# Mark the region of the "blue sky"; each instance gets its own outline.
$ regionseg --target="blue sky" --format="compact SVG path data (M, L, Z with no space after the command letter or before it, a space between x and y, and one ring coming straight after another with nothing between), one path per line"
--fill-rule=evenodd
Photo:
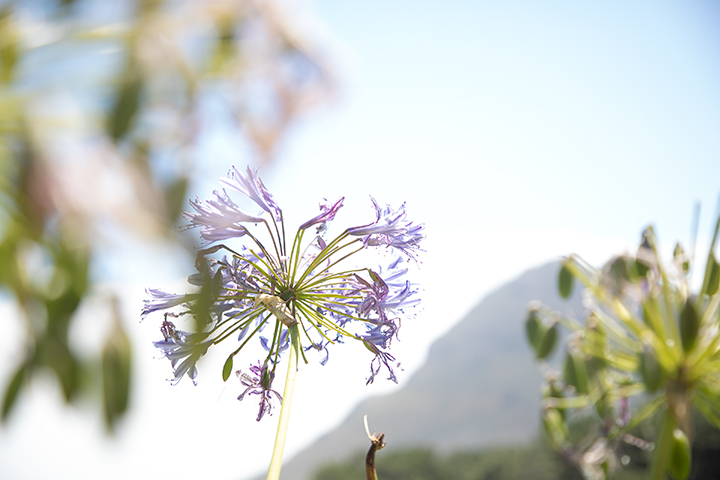
M524 270L575 251L596 263L636 246L644 225L654 224L665 252L678 240L688 243L694 203L702 202L699 240L706 241L720 190L720 5L711 1L666 2L658 1L554 2L548 1L355 2L322 0L306 5L319 24L305 25L338 68L341 89L336 102L308 116L285 141L274 164L260 168L262 179L283 206L296 213L298 223L315 214L319 198L347 197L337 223L356 224L373 217L368 195L394 205L406 201L410 218L427 223L428 239L419 274L425 288L424 309L413 324L406 324L394 351L405 367L399 385L421 365L429 344L453 325L482 296ZM104 441L94 414L82 414L55 404L54 387L38 385L0 441L0 477L39 478L47 471L31 455L45 448L55 478L97 478L97 465L89 457L111 466L103 478L159 475L180 480L198 475L220 479L244 478L266 469L277 417L258 426L254 421L255 405L237 404L240 386L216 382L220 365L208 364L199 385L167 386L168 366L157 359L150 342L157 333L154 324L131 324L140 359L134 411L115 442ZM286 458L338 422L361 398L398 388L381 382L366 389L367 363L360 350L338 351L325 369L312 365L300 374ZM249 161L234 138L208 139L205 166L192 194L206 199L232 163L242 167ZM136 315L144 293L130 285L126 303L128 316ZM182 280L187 272L146 275L145 282ZM183 451L193 440L194 460L185 462Z

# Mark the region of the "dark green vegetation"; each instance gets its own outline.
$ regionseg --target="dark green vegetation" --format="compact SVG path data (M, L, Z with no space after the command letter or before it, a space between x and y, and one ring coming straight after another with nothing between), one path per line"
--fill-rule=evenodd
M583 480L581 472L553 453L538 440L525 446L494 448L440 454L429 448L414 448L395 450L390 446L376 454L376 462L379 480L568 480ZM693 464L689 479L700 480L720 478L720 432L701 418L696 418L694 428L696 436L693 446ZM317 470L311 480L364 480L364 453L358 453L343 462L329 464ZM610 477L614 480L639 480L645 478L648 457L645 452L626 444L622 444L618 453L630 457L629 465ZM590 422L582 422L574 427L572 434L579 435Z
M514 480L518 479L537 480L583 480L580 472L567 464L538 442L524 447L511 447L444 454L438 454L429 449L420 448L390 452L385 455L378 454L377 465L379 479L384 480ZM357 455L346 462L327 466L318 471L312 480L356 480L364 478L364 455ZM629 470L616 478L624 480L642 479L642 470Z

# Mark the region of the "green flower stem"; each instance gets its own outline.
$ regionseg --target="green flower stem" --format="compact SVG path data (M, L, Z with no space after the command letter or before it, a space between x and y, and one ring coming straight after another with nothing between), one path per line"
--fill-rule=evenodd
M671 408L668 408L665 413L660 433L657 439L654 452L653 460L649 476L649 480L665 480L667 473L667 466L670 455L673 442L673 432L677 422Z
M283 393L283 397L275 443L268 473L267 480L279 480L280 473L285 442L289 422L292 399L297 371L300 346L298 329L298 325L294 324L290 329L291 347L289 352L287 376Z

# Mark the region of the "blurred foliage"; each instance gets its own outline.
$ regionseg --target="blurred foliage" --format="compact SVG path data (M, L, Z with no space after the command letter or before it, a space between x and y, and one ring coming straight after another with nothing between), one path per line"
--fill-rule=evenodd
M550 450L544 442L537 441L524 446L495 447L473 451L464 451L441 454L425 448L409 448L395 451L391 448L384 450L377 463L378 477L382 480L580 480L584 477L577 465L566 461L565 457ZM692 454L694 461L688 478L692 480L720 478L720 432L702 416L695 415L693 428L696 433ZM311 479L316 480L355 480L364 478L364 455L359 453L346 461L320 467ZM650 454L641 448L625 443L619 453L628 466L616 472L613 478L617 480L639 480L645 477ZM568 425L570 439L579 442L591 437L597 425L591 415L572 420ZM640 435L640 426L631 433Z
M587 479L602 479L612 477L621 467L617 453L624 443L638 445L653 453L647 478L665 480L667 472L675 479L687 479L693 470L691 445L696 433L691 420L696 410L714 427L720 428L720 294L718 287L720 268L714 254L720 228L720 216L717 221L705 264L702 286L698 292L692 293L690 280L694 260L679 243L674 249L672 266L667 267L661 262L653 228L647 227L636 254L614 257L599 271L576 256L565 258L559 275L558 288L563 296L569 296L577 279L588 290L584 302L589 313L582 323L541 306L532 306L526 324L526 334L546 379L543 389L543 432L547 444L581 469ZM567 424L579 412L594 414L597 426L593 435L579 440L571 438ZM547 363L557 342L559 325L569 331L559 371ZM628 432L645 423L655 426L647 439L633 436Z
M511 447L453 453L446 455L439 454L429 449L417 448L385 453L378 463L378 478L385 480L513 480L521 479L536 480L574 480L583 478L579 472L546 449L540 442L526 447ZM313 480L353 480L364 478L364 457L360 455L345 462L326 466L322 468L313 476ZM627 475L623 480L634 480L642 477Z
M94 269L100 253L123 249L122 240L128 235L149 241L179 242L172 230L181 211L191 176L201 170L201 139L218 131L236 130L261 162L271 160L280 139L301 113L332 95L335 81L319 50L292 20L269 0L166 1L142 0L124 2L27 0L5 2L0 11L0 287L19 309L25 327L22 351L2 397L2 421L7 420L27 384L40 369L53 372L68 403L80 395L102 398L106 423L110 431L129 406L132 367L131 346L123 326L115 294L105 295L113 320L98 358L87 359L71 341L70 331L79 309L102 280Z

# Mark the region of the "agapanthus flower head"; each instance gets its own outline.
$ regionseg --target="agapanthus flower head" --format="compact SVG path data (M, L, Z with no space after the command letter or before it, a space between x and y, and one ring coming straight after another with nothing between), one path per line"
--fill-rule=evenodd
M327 362L329 345L350 339L362 342L373 355L369 384L382 368L387 368L391 380L396 381L394 357L386 351L397 336L401 321L419 302L417 287L406 278L408 270L403 261L414 257L423 239L424 225L408 221L404 204L397 209L382 207L373 199L376 221L366 225L347 228L331 240L325 239L326 225L334 220L344 201L344 197L334 202L321 201L319 214L302 223L289 242L282 210L255 172L248 168L244 174L233 167L228 178L221 181L229 190L215 191L213 200L190 202L194 212L184 212L190 228L198 228L207 245L199 251L196 266L199 271L188 279L197 289L194 293L178 295L151 289L142 316L161 310L173 316L194 319L195 333L182 332L166 321L161 328L164 340L155 343L170 360L175 370L174 383L187 373L194 381L197 361L210 347L226 340L238 342L238 346L229 356L223 369L224 380L229 377L235 357L252 338L258 338L267 355L254 366L241 379L247 390L241 395L258 394L262 397L259 419L270 409L271 385L277 367L289 345L289 330L298 329L303 352L313 350L320 352L321 364ZM378 255L386 265L359 265L351 263L354 254L372 249L391 250L395 255ZM262 210L257 216L246 213L228 196L228 191L240 192Z

